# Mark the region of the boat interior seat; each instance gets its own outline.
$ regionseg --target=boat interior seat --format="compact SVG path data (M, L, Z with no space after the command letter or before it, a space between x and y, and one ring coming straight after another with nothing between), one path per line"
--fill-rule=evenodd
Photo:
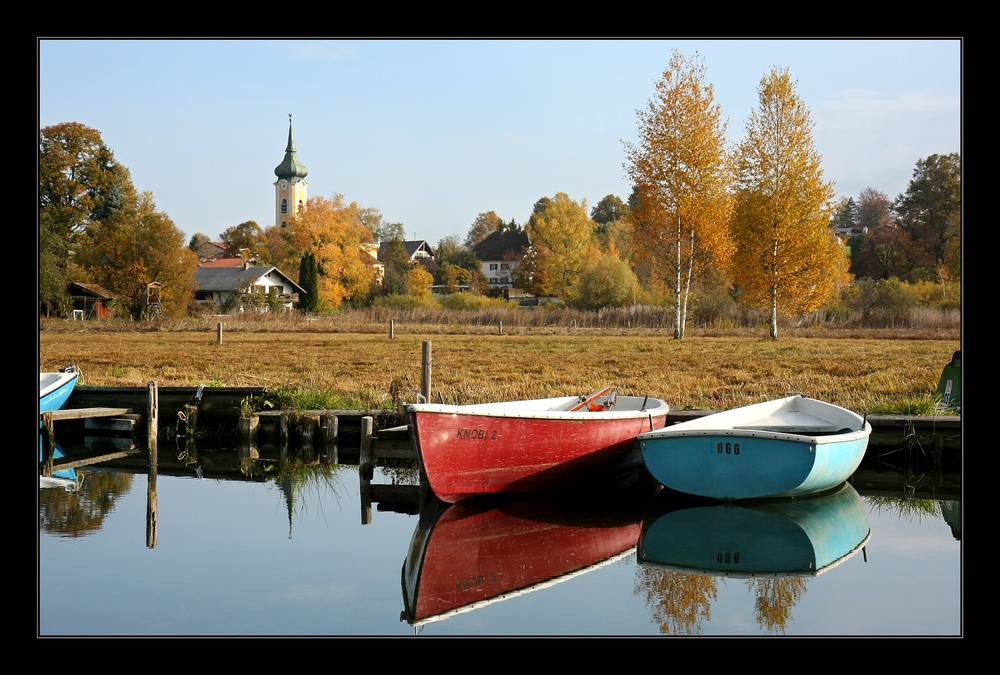
M843 432L842 427L824 419L799 411L786 411L776 414L749 421L745 424L733 425L734 429L811 435L820 434L830 434Z

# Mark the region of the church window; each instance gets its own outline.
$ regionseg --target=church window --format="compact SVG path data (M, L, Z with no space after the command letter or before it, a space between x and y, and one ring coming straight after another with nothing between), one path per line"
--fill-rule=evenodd
M288 212L288 206L287 199L282 199L281 204L281 214L287 214Z

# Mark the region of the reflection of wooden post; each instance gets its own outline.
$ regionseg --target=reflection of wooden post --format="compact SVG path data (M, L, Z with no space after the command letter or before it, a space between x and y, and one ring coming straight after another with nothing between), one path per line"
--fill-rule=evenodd
M431 354L432 343L429 339L422 342L422 363L421 386L421 393L425 402L429 402L430 398L432 369Z
M217 344L221 345L222 343L223 327L221 322L218 322L217 327Z
M360 479L361 525L366 525L371 524L372 520L371 493L371 485L370 481L361 474Z
M157 519L158 521L156 480L157 478L157 467L155 462L151 460L148 474L147 493L146 528L146 542L147 548L155 548L157 544Z
M45 433L44 454L42 476L51 477L53 468L55 439L54 441L54 419L51 411L42 412L42 417Z

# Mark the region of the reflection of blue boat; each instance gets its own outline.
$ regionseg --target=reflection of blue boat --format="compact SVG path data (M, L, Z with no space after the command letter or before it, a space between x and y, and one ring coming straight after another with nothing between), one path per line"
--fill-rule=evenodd
M40 412L54 411L62 408L73 391L79 374L77 366L69 365L57 372L51 373L40 373Z
M69 490L75 490L78 485L78 477L75 469L70 468L56 471L53 472L52 476L40 476L40 488L53 487L60 487ZM65 457L65 455L58 443L54 447L53 459L59 459ZM40 436L39 459L40 462L44 461L44 444Z
M858 414L835 405L802 396L791 396L714 414L638 435L643 460L650 473L666 487L689 494L726 500L805 495L827 490L843 482L853 474L863 458L872 426Z
M834 491L806 498L742 502L737 504L710 503L676 494L644 522L637 547L637 557L640 564L689 573L741 577L815 576L841 563L866 545L871 533L865 504L854 488L846 483Z

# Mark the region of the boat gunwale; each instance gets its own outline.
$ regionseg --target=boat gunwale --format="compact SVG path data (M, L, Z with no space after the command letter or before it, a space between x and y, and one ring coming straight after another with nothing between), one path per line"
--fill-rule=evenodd
M79 375L78 371L70 371L68 372L40 372L40 399L54 393L76 381ZM42 383L42 378L50 379L51 381L45 384Z
M573 411L554 409L535 409L520 407L503 407L511 403L522 404L526 402L517 401L488 404L459 405L424 403L408 404L404 406L404 413L412 415L420 414L455 415L474 417L535 419L555 421L615 421L665 416L670 412L669 404L660 399L648 398L647 402L657 406L644 409L613 409L609 411L591 411L587 410ZM541 401L563 401L568 403L580 397L564 397L553 399L537 399ZM620 403L624 398L639 399L644 397L617 397Z
M855 412L828 402L799 395L795 395L726 410L640 434L638 438L640 442L683 437L731 437L754 438L820 445L860 440L871 435L872 427L868 420ZM775 413L803 413L829 423L833 429L844 428L849 430L839 433L831 433L824 430L822 433L796 432L794 424L789 424L789 431L777 431L773 428L782 426L769 421L766 428L752 428L759 425L762 419L774 419ZM787 410L798 403L803 403L806 407L835 413L829 417L820 417L815 410ZM834 422L830 417L838 418Z
M723 427L695 429L678 429L679 425L642 433L637 437L640 443L650 441L684 437L756 438L769 440L788 441L802 444L821 445L856 441L870 436L872 432L872 425L866 421L863 428L842 433L817 435L745 429L739 429Z

